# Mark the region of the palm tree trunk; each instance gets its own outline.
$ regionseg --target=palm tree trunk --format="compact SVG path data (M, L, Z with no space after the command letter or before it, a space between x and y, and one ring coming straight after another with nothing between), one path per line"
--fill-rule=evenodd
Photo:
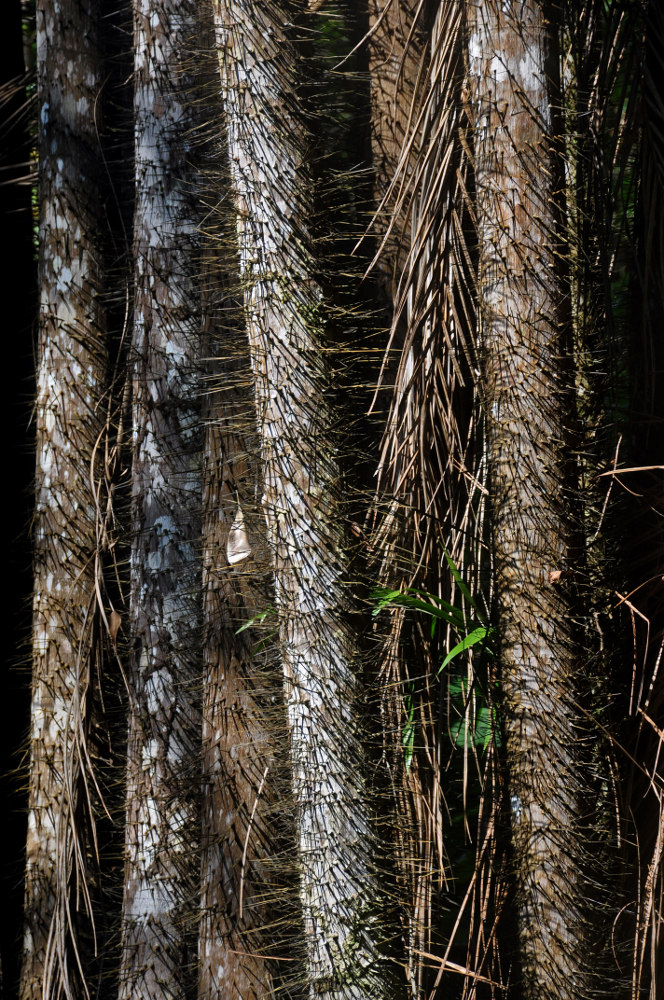
M187 45L196 32L195 2L136 0L134 5L136 194L134 228L135 291L132 353L133 407L133 529L130 614L133 653L129 674L129 723L126 802L126 856L122 926L121 999L183 997L194 975L200 742L200 561L201 455L198 363L200 351L200 294L194 279L196 229L191 170L187 155L194 118L191 74L186 74Z
M203 634L204 674L202 716L203 734L203 773L201 915L199 938L199 995L202 1000L214 1000L221 995L256 1000L270 995L275 969L268 956L275 954L274 924L284 916L283 899L277 896L274 859L281 839L274 820L276 767L273 742L275 706L280 704L280 677L254 648L255 630L237 631L272 604L264 541L257 530L256 477L255 411L250 386L248 347L235 289L230 290L226 265L214 266L210 252L205 313L208 334L204 355L218 360L208 362L204 411L205 437L203 475ZM225 249L232 241L223 233Z
M40 193L39 256L40 303L37 402L37 450L34 556L33 657L31 753L25 900L25 929L21 996L23 1000L85 992L77 972L77 927L80 909L89 911L86 838L90 823L87 749L91 672L98 642L95 589L97 512L92 483L95 478L95 447L103 425L101 409L106 373L105 317L100 298L103 281L101 260L105 222L100 188L96 104L102 79L97 32L98 4L93 0L83 0L66 7L43 0L37 7Z
M517 916L524 998L570 998L582 995L590 970L583 944L579 899L582 895L580 825L583 780L579 765L581 720L575 701L579 663L572 623L570 579L578 566L572 548L574 511L568 447L572 420L569 327L565 317L568 289L563 276L559 216L560 168L555 147L554 118L557 55L551 11L534 0L515 5L485 0L468 9L469 92L475 132L475 177L479 239L479 298L493 526L497 612L504 705L504 727L511 810Z
M299 103L298 53L287 31L299 12L294 4L257 5L249 0L217 0L215 9L232 184L236 206L241 280L245 289L245 313L253 368L264 483L263 506L273 562L288 721L308 990L310 996L332 1000L396 995L378 948L382 904L375 871L376 838L372 830L358 714L360 693L348 595L345 588L346 560L339 502L340 468L331 432L332 416L326 397L327 375L322 337L322 295L313 273L309 227L312 213L311 185L305 159L307 138Z

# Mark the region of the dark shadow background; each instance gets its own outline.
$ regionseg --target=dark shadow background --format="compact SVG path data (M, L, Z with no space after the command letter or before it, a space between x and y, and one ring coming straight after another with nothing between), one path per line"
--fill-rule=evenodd
M0 36L0 216L4 251L0 274L0 300L2 304L2 389L0 393L1 425L5 428L3 473L5 499L1 506L4 580L0 636L0 809L3 845L0 854L1 905L0 910L0 954L2 962L2 997L12 1000L16 996L20 962L20 943L27 800L27 762L22 755L26 750L29 715L29 666L28 645L30 622L30 531L34 454L34 430L29 421L35 392L33 354L37 307L37 271L33 237L32 189L30 176L31 128L35 88L26 86L21 0L4 0Z

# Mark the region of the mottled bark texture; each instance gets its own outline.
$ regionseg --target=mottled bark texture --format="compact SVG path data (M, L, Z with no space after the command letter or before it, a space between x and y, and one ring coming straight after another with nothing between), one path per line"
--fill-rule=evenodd
M193 178L189 152L196 105L188 46L196 32L196 2L136 0L134 5L135 115L134 319L132 349L133 437L130 626L133 648L128 674L129 714L126 807L126 848L120 998L183 998L195 977L200 737L200 599L201 424L199 403L200 295L196 280L196 231Z
M280 838L275 817L275 783L280 769L275 762L274 735L282 721L280 668L256 648L264 634L257 627L237 633L254 616L264 612L273 602L264 533L259 514L258 467L254 404L247 343L237 289L231 289L228 262L233 260L229 233L221 231L221 262L213 251L207 261L205 306L207 371L204 408L205 438L203 474L203 632L204 672L202 716L203 760L201 915L199 942L199 998L213 1000L221 996L257 1000L271 995L275 968L267 957L276 954L275 925L285 917L284 901L275 888L275 870Z
M298 93L301 75L297 49L290 35L301 8L287 3L256 4L250 0L218 0L215 10L232 185L237 214L240 271L253 371L264 484L263 505L273 563L290 746L308 996L333 1000L398 996L377 946L386 929L375 869L375 841L365 783L365 769L358 714L359 689L348 595L345 586L346 561L339 500L340 468L331 432L332 416L326 397L327 374L322 325L323 304L310 256L311 184L306 164L306 133Z
M568 448L572 423L568 330L565 320L567 288L563 277L558 212L560 174L554 134L558 59L552 12L534 0L516 3L484 0L468 8L469 91L475 134L475 176L479 246L479 300L491 494L499 654L504 701L503 723L511 809L514 878L523 996L531 1000L586 996L593 962L585 950L579 902L585 891L581 875L582 719L575 703L580 662L575 643L571 595L574 572L573 500Z
M21 991L22 999L70 995L83 988L77 974L77 927L89 904L87 892L86 836L89 829L86 738L88 732L91 671L98 633L95 626L96 512L92 481L95 476L94 447L103 425L101 406L106 365L103 311L99 297L103 281L101 261L105 224L98 180L100 171L95 112L101 77L97 36L98 4L91 0L64 5L46 0L37 4L40 201L40 293L34 551L33 673L30 743L31 753L26 875L24 952Z

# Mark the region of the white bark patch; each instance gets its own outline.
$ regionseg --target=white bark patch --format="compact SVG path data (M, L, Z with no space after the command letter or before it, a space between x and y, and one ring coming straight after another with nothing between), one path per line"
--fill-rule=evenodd
M172 678L170 673L166 668L152 671L145 683L145 689L147 697L147 708L150 715L154 716L163 705L173 705L175 700Z
M543 72L532 52L527 48L518 63L518 73L519 79L523 81L524 89L528 92L537 91L541 88L542 72Z
M171 914L172 910L172 899L168 889L155 880L139 882L127 910L127 916L136 921L148 922L154 919L158 919Z
M503 83L509 76L508 70L504 62L504 58L496 55L492 58L490 66L490 72L496 83Z
M480 35L476 32L471 32L468 43L469 60L474 64L478 64L485 54L485 51L482 45ZM473 66L472 72L476 72L476 66Z

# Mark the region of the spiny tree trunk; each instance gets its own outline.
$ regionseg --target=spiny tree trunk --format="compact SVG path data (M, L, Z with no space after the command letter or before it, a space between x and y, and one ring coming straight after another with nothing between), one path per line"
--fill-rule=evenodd
M582 894L580 822L583 780L580 767L582 718L575 704L579 663L572 623L571 579L578 568L573 549L573 487L567 450L572 422L569 328L565 318L567 289L562 273L559 210L561 174L554 137L557 65L553 11L532 0L517 4L486 0L468 8L469 91L475 129L475 178L479 234L479 302L484 369L497 611L504 704L504 727L512 823L513 859L524 998L577 998L588 987L591 959L584 949L579 898Z
M265 540L260 538L256 497L257 462L247 452L257 453L254 404L250 384L248 346L235 290L230 288L228 261L233 259L229 234L221 232L223 262L210 250L206 270L205 318L207 331L204 353L209 359L204 410L205 434L203 477L203 630L204 674L202 714L203 770L201 917L199 936L199 995L202 1000L214 1000L221 995L246 1000L259 1000L271 994L274 969L268 958L275 953L274 923L284 917L283 900L276 896L274 862L280 838L274 823L276 768L273 741L276 707L280 702L280 679L276 670L268 671L262 655L255 650L256 630L237 631L274 602L267 582Z
M246 527L239 527L236 489L243 485L238 441L223 431L223 417L215 400L211 401L206 434L204 553L204 634L205 668L203 708L202 912L199 949L200 996L212 1000L220 995L257 999L270 995L271 981L269 924L275 919L268 904L274 875L264 863L273 854L276 837L269 824L270 801L275 769L264 713L267 690L261 691L260 665L253 660L251 634L236 632L250 618L237 575L248 575L247 567L228 563L229 544L251 545ZM266 588L259 586L252 596L256 613L266 609L255 605L255 596ZM251 560L256 541L245 557ZM252 576L258 575L254 564Z
M288 30L300 10L295 4L218 1L215 8L232 183L237 212L240 271L245 290L245 311L253 368L264 483L263 503L273 564L288 717L308 995L333 1000L397 995L379 951L382 907L375 869L376 838L372 830L358 714L359 691L349 600L344 579L346 564L339 498L340 468L331 432L332 417L325 393L327 378L321 327L322 297L313 272L308 228L312 212L311 187L305 160L307 138L298 101L298 55Z
M95 477L95 445L103 427L102 399L106 369L105 322L100 296L104 280L101 261L105 222L100 188L96 106L101 80L97 30L99 4L93 0L61 5L44 0L37 7L40 197L40 300L37 402L37 453L34 549L34 592L31 757L26 873L24 953L21 992L23 1000L85 992L77 971L77 926L90 901L86 889L90 792L86 741L89 725L91 671L98 643L95 590L97 513L92 483Z
M200 300L195 275L196 224L193 203L193 174L187 155L195 108L191 76L186 72L187 45L196 32L196 3L166 0L157 4L139 0L134 4L136 197L134 227L135 290L132 353L133 409L133 537L131 557L130 627L133 649L129 673L129 721L126 804L126 857L122 926L121 999L183 997L194 978L198 831L200 656L200 577L201 439L197 366L200 350Z

